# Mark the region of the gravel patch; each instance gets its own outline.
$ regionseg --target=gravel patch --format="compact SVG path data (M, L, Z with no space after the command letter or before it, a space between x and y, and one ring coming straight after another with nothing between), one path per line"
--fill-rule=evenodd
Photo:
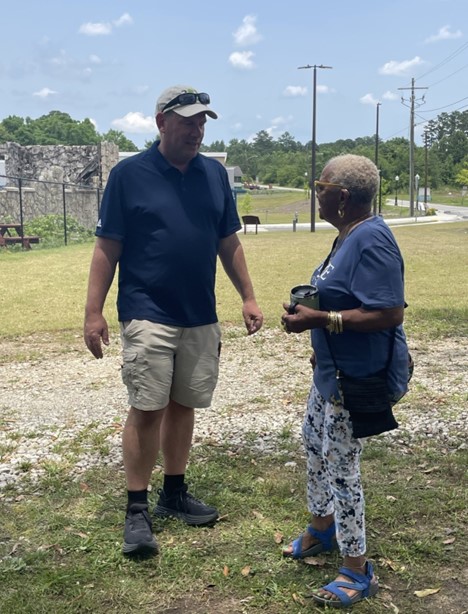
M103 465L122 466L120 439L127 408L126 390L120 380L120 350L116 339L102 360L97 361L84 348L72 354L55 355L51 352L34 361L6 363L0 366L0 497L5 486L14 483L20 488L22 476L34 480L40 477L55 463L65 466L75 479L90 467ZM227 328L224 333L219 382L211 408L197 411L193 445L228 443L235 448L248 445L259 453L275 454L284 451L284 441L300 440L302 419L311 378L309 336L286 335L280 329L266 329L249 338L238 328ZM411 349L416 365L410 392L394 410L401 428L373 440L408 451L416 444L423 441L449 453L466 446L468 418L465 410L468 393L468 338L413 345Z

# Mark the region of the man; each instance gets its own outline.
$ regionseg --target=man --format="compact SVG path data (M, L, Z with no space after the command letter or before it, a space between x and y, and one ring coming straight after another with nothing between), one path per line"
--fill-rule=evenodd
M150 149L120 162L111 172L103 197L96 234L97 239L90 270L84 329L85 344L96 358L102 358L102 344L109 344L108 327L102 311L118 262L119 266L118 314L121 330L123 359L122 378L128 389L130 408L123 433L123 455L128 494L123 553L158 553L148 510L147 490L160 448L164 459L164 483L154 513L160 517L174 516L191 525L209 524L218 518L218 511L192 496L187 490L184 477L192 440L195 408L209 407L217 380L221 341L214 294L217 255L243 302L242 312L248 334L258 332L264 318L256 302L242 247L236 233L241 227L225 169L219 162L199 155L207 116L216 119L218 115L209 107L210 97L187 86L173 86L163 91L156 104L156 122L161 138Z

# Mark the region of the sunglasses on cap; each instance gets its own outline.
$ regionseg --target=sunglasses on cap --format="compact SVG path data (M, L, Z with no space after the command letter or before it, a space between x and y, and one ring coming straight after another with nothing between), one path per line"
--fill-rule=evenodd
M209 94L205 93L195 93L187 92L180 94L174 98L165 105L162 110L163 113L173 107L178 106L185 106L194 104L198 101L202 104L206 105L210 103L210 98Z

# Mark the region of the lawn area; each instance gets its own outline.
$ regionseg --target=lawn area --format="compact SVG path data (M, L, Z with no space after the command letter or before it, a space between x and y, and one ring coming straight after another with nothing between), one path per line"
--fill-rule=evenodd
M324 229L315 233L276 232L240 235L259 302L265 314L265 328L249 338L242 331L240 300L221 269L217 281L218 310L224 337L219 393L195 440L187 474L192 491L221 510L222 519L212 528L191 528L172 520L154 523L161 554L154 559L128 560L120 552L125 500L120 437L127 404L119 374L120 365L114 282L105 310L113 335L104 360L95 362L84 347L81 334L87 277L92 251L91 243L51 249L5 250L0 255L2 294L0 301L0 388L2 392L0 422L0 486L0 614L136 613L141 614L301 614L332 611L313 607L309 591L333 578L340 561L337 554L322 556L309 565L282 558L280 550L306 526L305 460L300 439L300 427L310 379L308 336L283 335L278 322L292 286L309 281L312 268L327 254L336 232ZM369 554L376 566L381 588L376 598L359 604L353 611L365 614L463 614L468 600L467 541L468 510L466 441L468 304L463 290L466 285L468 222L393 228L406 262L406 332L417 363L409 394L395 409L401 429L366 441L363 460ZM161 480L161 467L154 470L152 503Z

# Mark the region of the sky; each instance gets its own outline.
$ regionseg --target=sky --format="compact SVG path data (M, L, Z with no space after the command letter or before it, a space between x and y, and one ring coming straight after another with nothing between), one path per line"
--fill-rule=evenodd
M285 0L237 0L229 2L217 0L14 0L0 0L0 120L12 115L35 119L55 109L67 113L75 120L91 119L101 135L111 129L120 130L140 148L157 134L154 115L155 100L166 87L180 83L210 94L212 107L219 115L218 120L208 120L204 144L235 139L251 141L259 131L265 130L275 139L286 132L304 144L312 139L314 71L316 76L316 142L320 143L375 135L378 121L380 138L409 137L411 83L415 81L415 95L415 141L421 146L424 123L438 115L468 108L468 0ZM298 68L330 65L331 69Z

